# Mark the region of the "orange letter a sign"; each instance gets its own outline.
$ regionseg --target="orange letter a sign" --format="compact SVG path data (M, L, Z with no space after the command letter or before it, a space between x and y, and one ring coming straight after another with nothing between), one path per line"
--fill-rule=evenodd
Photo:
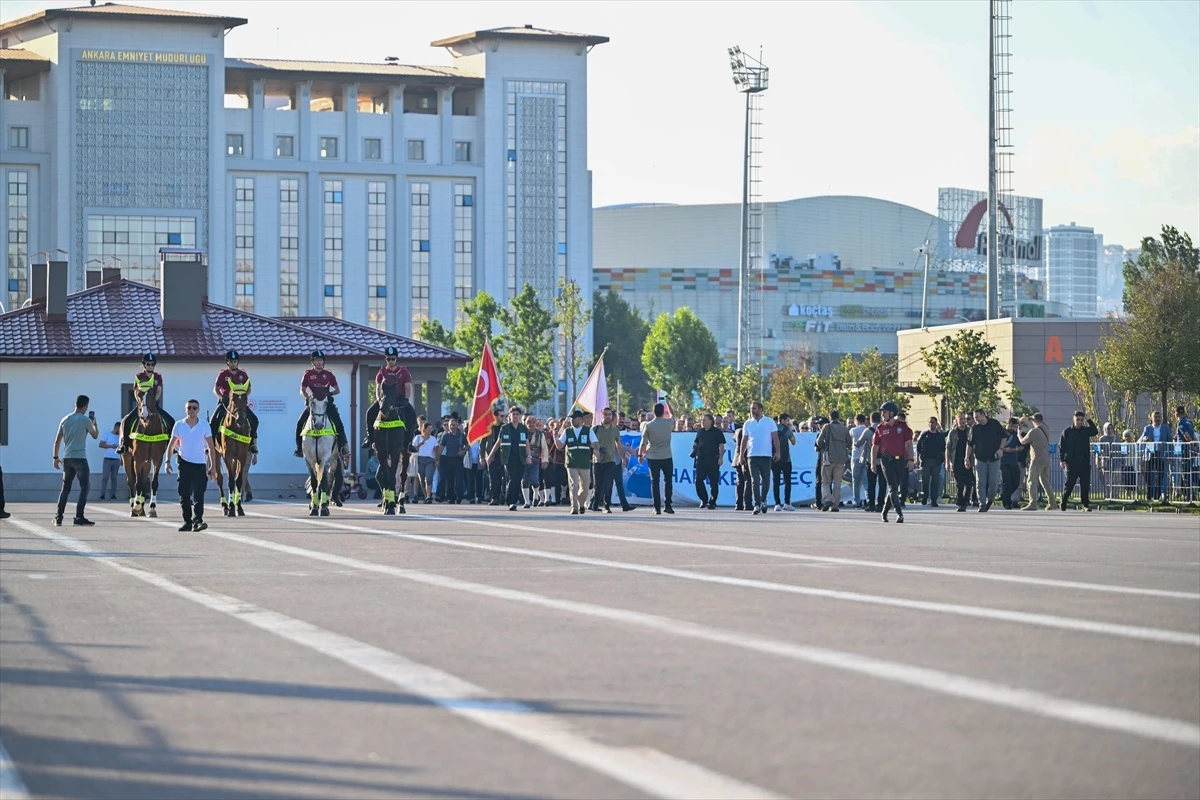
M1062 364L1064 360L1060 338L1056 335L1048 335L1045 356L1045 363L1056 362Z

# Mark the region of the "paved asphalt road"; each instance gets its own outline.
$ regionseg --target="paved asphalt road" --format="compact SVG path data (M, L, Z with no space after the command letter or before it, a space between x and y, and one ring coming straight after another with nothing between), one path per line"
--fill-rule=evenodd
M178 508L170 505L158 522L122 518L118 504L89 506L95 528L52 527L46 506L10 504L14 517L0 524L0 744L0 787L6 796L104 798L814 797L1200 797L1200 516L1102 513L967 513L913 509L902 527L859 512L768 514L682 509L673 517L652 517L647 510L574 518L560 509L421 506L405 517L385 518L365 503L313 520L297 505L258 503L241 519L210 518L207 533L178 533Z

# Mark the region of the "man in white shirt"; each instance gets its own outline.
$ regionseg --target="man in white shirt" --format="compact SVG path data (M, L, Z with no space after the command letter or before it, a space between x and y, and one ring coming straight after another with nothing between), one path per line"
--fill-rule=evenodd
M751 417L744 422L741 446L743 457L748 458L755 506L754 515L767 514L766 497L770 479L772 462L779 459L778 427L774 420L763 415L763 408L761 402L753 401L750 407Z
M103 435L99 442L99 447L104 451L102 460L103 468L99 500L111 499L116 501L116 492L121 464L121 456L117 451L121 440L120 432L121 422L116 422L111 431Z
M177 421L171 430L171 438L168 443L166 472L170 474L173 469L172 463L175 452L179 453L179 494L184 522L179 531L203 531L209 526L203 521L204 497L209 476L219 481L216 465L216 453L209 424L201 422L199 415L200 405L197 399L189 399L185 407L185 418Z

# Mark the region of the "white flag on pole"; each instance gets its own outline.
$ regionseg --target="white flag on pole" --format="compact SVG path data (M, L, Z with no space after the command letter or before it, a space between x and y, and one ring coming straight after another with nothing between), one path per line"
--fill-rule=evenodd
M581 390L574 404L595 415L598 421L603 409L609 406L606 377L602 355Z

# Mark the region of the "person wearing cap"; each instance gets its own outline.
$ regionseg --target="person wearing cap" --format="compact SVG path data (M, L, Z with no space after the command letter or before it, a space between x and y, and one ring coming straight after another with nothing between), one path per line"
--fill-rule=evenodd
M887 496L881 510L881 519L888 523L888 510L894 508L897 513L897 523L903 523L904 493L909 466L915 463L913 445L913 433L907 424L898 419L899 409L896 403L889 401L880 406L882 422L877 428L873 439L871 460L880 476L886 480Z
M371 434L374 428L375 421L380 411L380 401L385 393L393 393L401 403L401 413L407 425L416 424L407 418L416 412L412 410L413 390L412 376L406 368L398 364L398 349L389 345L385 350L385 365L378 370L375 381L376 385L376 401L367 409L367 424L363 447L369 447L371 443ZM429 413L436 413L437 410L430 409ZM408 410L402 407L408 405Z
M170 430L174 425L175 419L162 409L163 377L156 371L157 359L154 353L148 353L143 356L141 364L142 370L135 375L133 390L134 405L123 419L121 426L121 437L116 452L123 453L130 447L130 435L137 420L138 401L146 394L152 393L151 401L163 420L164 429Z
M240 354L235 350L231 350L226 353L224 369L217 374L213 391L219 402L209 419L214 442L219 441L218 429L223 423L228 410L227 404L231 395L236 392L249 397L251 390L251 382L248 374L240 368ZM258 453L257 443L258 419L252 408L247 407L247 413L250 423L251 453Z
M569 490L573 515L580 515L585 513L588 507L588 486L594 453L598 453L599 442L592 428L584 424L585 413L577 408L570 413L571 425L560 433L558 441L565 448Z
M325 369L325 355L319 348L310 354L311 367L304 372L300 387L301 398L305 401L303 410L297 421L295 439L296 448L294 453L296 457L303 458L301 443L304 428L309 418L308 397L315 395L328 396L329 402L326 407L326 412L336 431L336 440L343 459L343 465L348 466L349 452L344 425L333 399L340 391L336 377L331 371Z

